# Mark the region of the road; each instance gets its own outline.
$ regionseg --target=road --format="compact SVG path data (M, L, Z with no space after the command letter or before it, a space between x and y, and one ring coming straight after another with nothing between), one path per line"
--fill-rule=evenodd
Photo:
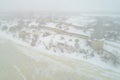
M66 31L54 28L48 27L43 27L45 26L39 28L46 30L47 30L58 33L59 34L61 34L71 36L79 38L86 39L86 40L90 39L89 36L84 35L75 33L70 32L66 32Z
M42 51L35 50L34 48L16 43L8 39L6 39L0 38L0 80L119 80L120 78L120 73L107 69L102 68L92 64L88 63L84 61L79 60L70 58L65 56L60 56L53 54L49 54L41 50Z

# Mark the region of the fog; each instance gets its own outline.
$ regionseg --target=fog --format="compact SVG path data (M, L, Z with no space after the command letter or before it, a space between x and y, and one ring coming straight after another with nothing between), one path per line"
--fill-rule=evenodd
M120 8L119 10L120 4L120 0L0 0L0 10L1 12L8 11L6 12L11 11L68 11L83 12L81 11L86 12L120 12Z

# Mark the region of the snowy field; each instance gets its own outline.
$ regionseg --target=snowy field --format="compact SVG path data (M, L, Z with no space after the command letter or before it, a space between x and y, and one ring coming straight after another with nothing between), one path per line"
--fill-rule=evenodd
M0 80L55 80L119 80L120 78L120 34L119 32L120 18L119 16L91 15L76 15L78 16L72 15L56 15L52 16L48 14L44 15L36 14L38 15L32 15L26 16L28 15L13 16L9 15L8 17L4 16L0 18Z
M26 45L21 45L18 43L14 42L11 40L2 37L1 39L0 37L0 65L1 63L0 70L1 70L0 75L0 80L9 80L7 79L16 80L118 80L120 79L120 75L119 77L120 72L116 72L112 70L103 68L87 62L85 61L80 60L71 58L70 57L58 55L50 54L45 51L40 51Z

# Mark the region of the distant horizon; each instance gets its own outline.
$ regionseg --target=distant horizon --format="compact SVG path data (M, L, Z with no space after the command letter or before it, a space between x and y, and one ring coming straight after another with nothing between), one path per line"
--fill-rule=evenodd
M72 12L76 13L81 12L94 13L92 12L97 13L120 13L120 0L0 0L0 12L38 12L42 11L57 12L69 12L73 13Z
M45 12L54 13L83 13L96 14L120 14L120 12L116 12L108 11L56 11L42 10L36 11L28 10L30 11L25 10L27 11L0 11L0 13L47 13Z

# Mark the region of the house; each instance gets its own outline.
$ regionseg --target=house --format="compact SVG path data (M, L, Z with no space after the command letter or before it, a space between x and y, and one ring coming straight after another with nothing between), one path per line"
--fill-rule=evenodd
M103 40L99 40L95 39L97 40L89 40L87 41L89 46L99 53L102 53L103 52L104 42Z

